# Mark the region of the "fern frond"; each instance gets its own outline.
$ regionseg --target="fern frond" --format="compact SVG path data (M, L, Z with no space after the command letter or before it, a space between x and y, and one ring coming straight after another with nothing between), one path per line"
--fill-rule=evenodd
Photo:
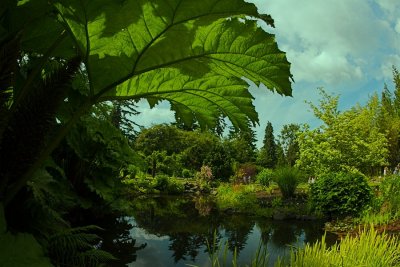
M54 264L58 266L74 266L97 267L102 263L117 259L109 253L95 247L96 243L101 239L97 235L89 232L90 231L97 231L102 229L94 225L84 226L85 227L70 228L51 237L49 241L49 254L52 259Z
M58 108L62 102L66 92L71 86L71 82L80 64L80 59L73 59L52 73L46 76L44 80L35 83L34 87L13 111L9 118L9 122L3 134L3 138L0 147L0 173L2 174L3 184L5 180L9 184L22 177L39 155L45 145L46 138L49 134L55 125L55 115Z

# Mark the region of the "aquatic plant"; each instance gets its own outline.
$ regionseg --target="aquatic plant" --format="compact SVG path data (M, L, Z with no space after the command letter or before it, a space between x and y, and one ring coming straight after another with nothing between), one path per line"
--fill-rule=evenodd
M317 242L313 245L307 244L303 249L291 251L291 257L289 266L294 267L307 266L311 267L316 266L341 266L345 267L362 266L387 267L392 266L400 266L400 244L399 239L386 233L380 234L371 226L369 229L364 229L355 237L348 235L338 243L328 248L324 237L320 242ZM280 267L287 266L283 262L278 262L275 266Z
M290 254L290 260L287 262L279 258L274 264L275 267L317 267L340 266L344 267L363 266L385 267L394 266L400 266L400 239L385 233L379 235L372 225L369 229L364 229L356 236L348 235L338 243L329 247L324 236L321 241L311 244L306 244L304 248L300 249L294 248ZM237 261L237 253L233 254L232 263L227 263L227 248L220 244L214 245L209 249L209 256L212 267L229 266L239 267ZM268 251L264 246L260 245L257 250L249 266L256 267L264 267L268 266Z

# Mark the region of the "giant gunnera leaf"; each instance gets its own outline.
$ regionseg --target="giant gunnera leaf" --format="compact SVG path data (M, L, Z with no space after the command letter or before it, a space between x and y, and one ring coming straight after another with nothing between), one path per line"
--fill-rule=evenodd
M27 30L22 33L22 46L24 50L54 56L68 58L78 55L82 58L89 80L90 91L89 98L91 103L113 99L148 99L151 106L162 100L168 100L173 110L186 122L199 121L202 126L214 126L216 120L221 114L229 118L236 127L246 128L249 120L255 124L258 120L248 88L248 81L265 85L271 90L284 95L291 95L291 82L290 65L286 58L285 53L279 50L274 37L259 26L262 22L274 26L270 15L259 14L255 5L241 0L72 0L66 1L26 0L20 2L15 9L19 18L16 28L24 26Z

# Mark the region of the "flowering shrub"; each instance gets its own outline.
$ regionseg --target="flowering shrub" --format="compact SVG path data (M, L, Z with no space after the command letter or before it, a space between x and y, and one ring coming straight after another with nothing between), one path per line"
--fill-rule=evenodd
M237 184L249 184L253 179L256 175L257 171L257 166L251 163L243 163L245 164L241 164L237 170L233 178L233 182Z
M202 182L210 182L213 178L213 176L212 171L210 167L206 165L203 165L200 170L200 172L197 172L195 178L196 176L196 179Z

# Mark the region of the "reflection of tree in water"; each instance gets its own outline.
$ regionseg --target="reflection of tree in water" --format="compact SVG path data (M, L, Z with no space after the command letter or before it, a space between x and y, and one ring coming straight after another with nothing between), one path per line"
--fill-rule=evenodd
M298 225L293 224L289 221L290 222L285 222L281 221L283 222L277 222L272 224L273 229L271 239L271 240L275 246L280 247L285 247L289 244L296 242L298 237L301 233L302 229L297 226Z
M170 237L171 244L169 246L169 250L173 251L173 255L175 263L181 260L186 260L188 255L192 261L195 261L197 255L201 246L205 244L205 239L204 235L199 235L187 233L179 233L177 234L172 234Z
M256 223L259 229L261 234L260 237L262 244L266 246L270 240L270 238L272 230L272 224L270 220L258 220Z
M166 198L153 198L149 199L145 199L135 202L135 208L134 215L137 226L145 230L149 233L159 236L170 236L170 241L169 250L173 251L174 262L188 259L195 261L201 247L207 247L207 240L211 241L214 237L214 233L216 233L216 240L218 244L221 239L221 235L217 230L221 217L216 214L212 214L208 215L202 214L195 208L196 202L190 199Z
M169 250L173 251L173 255L175 263L181 260L187 260L188 256L190 260L195 261L201 247L205 247L206 248L204 252L208 252L208 247L215 250L216 248L212 246L218 246L222 238L221 233L219 232L214 224L209 222L208 224L200 221L198 221L197 230L197 232L184 232L172 233L168 234L171 242L169 246ZM212 240L215 240L215 244L213 244ZM205 225L208 229L204 228ZM193 227L193 222L191 222L191 223ZM191 228L192 231L194 228Z
M210 197L204 196L199 196L194 199L195 205L195 207L198 212L200 216L206 216L210 215L210 214L213 209L215 205L215 204L211 199Z
M107 216L106 218L102 219L101 224L105 231L100 233L103 241L101 245L101 249L109 252L119 260L112 262L112 266L121 267L136 260L138 251L146 247L146 244L142 244L136 247L136 240L130 236L130 229L132 229L132 225L124 218L117 218L114 216Z
M303 227L305 234L305 242L311 243L315 243L317 240L321 240L321 236L323 236L324 232L323 227L324 223L322 222L318 222L320 223L304 223ZM336 235L332 233L326 233L326 238L325 240L328 245L329 246L334 244L337 240L337 235Z
M243 250L246 245L249 234L251 233L254 225L254 221L245 216L234 215L229 218L223 222L223 226L225 229L225 234L227 238L228 249L234 253L236 247L237 254L239 255L240 251Z

